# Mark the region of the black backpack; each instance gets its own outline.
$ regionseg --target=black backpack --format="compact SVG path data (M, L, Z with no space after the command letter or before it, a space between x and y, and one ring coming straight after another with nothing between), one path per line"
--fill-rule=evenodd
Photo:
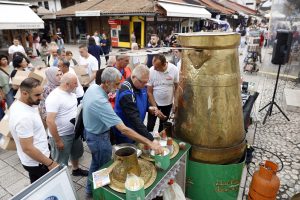
M79 113L76 118L75 128L74 133L75 131L75 139L78 139L80 136L82 140L85 141L84 132L83 114L82 104L80 108L79 106Z

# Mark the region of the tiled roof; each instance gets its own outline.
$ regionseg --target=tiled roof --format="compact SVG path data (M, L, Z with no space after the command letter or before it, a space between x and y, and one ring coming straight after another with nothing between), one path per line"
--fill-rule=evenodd
M159 9L155 5L157 0L89 0L91 1L84 2L61 10L56 13L56 17L74 16L76 11L95 11L100 10L100 16L125 15L155 15L155 13L160 13ZM197 5L201 6L199 0L158 0L160 1L172 2L182 4L188 4Z
M93 10L100 10L101 16L105 15L118 14L122 15L123 14L140 14L151 13L154 15L155 13L153 0L105 0L100 3L92 7Z
M200 2L197 0L157 0L160 2L172 2L170 3L174 2L172 3L187 4L197 5L201 6Z
M81 11L92 10L96 10L94 9L90 9L94 6L100 3L105 0L92 0L77 4L76 4L72 6L65 8L57 12L56 11L56 16L59 17L69 16L73 16L75 15L75 11Z
M247 15L254 15L258 12L255 10L251 9L247 7L232 1L228 0L220 0L217 2L225 6L226 7L236 11L237 12L242 12Z
M202 5L203 5L209 9L213 10L217 12L219 12L223 14L227 14L228 15L236 13L234 12L236 11L229 8L225 7L217 2L216 2L212 0L199 0Z

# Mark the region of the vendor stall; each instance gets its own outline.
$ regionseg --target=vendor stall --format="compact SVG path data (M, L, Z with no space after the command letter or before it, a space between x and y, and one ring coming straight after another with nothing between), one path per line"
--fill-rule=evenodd
M138 161L142 168L141 170L143 175L143 165L145 165L145 168L152 169L147 172L152 173L149 182L152 182L152 184L148 186L146 182L144 187L149 186L145 190L145 199L152 199L163 194L163 191L167 188L169 180L176 178L176 182L180 185L184 192L185 186L186 165L188 157L188 152L191 146L187 142L184 149L178 149L178 154L174 157L170 159L170 163L169 167L165 170L155 168L153 162L147 161L147 158L139 158ZM126 199L126 194L122 192L117 192L113 184L93 190L93 199L107 200L122 199ZM102 169L106 168L112 165L114 161L110 161L101 168ZM181 140L173 140L178 144ZM150 180L155 177L156 176L155 180ZM92 181L91 177L88 178Z

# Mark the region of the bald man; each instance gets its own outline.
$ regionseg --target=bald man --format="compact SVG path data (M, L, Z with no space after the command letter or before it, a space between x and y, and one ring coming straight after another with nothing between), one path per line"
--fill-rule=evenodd
M48 134L50 138L49 140L51 148L51 156L57 163L68 165L68 161L70 157L73 169L72 174L75 176L88 176L88 171L80 169L78 160L83 154L83 145L81 139L75 139L74 129L75 127L75 120L77 113L77 100L76 96L73 92L77 86L77 78L75 74L67 73L62 76L60 86L55 89L50 93L45 102L47 114L46 120L49 130Z

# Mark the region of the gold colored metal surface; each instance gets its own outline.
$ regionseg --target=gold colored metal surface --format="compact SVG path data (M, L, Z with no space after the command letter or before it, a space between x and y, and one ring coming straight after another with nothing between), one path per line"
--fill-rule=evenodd
M145 185L144 186L145 189L152 185L156 179L157 173L155 166L150 162L142 159L138 159L138 164L141 170L141 172L140 176L144 181ZM115 176L112 176L112 171L110 174L110 179L111 183L109 185L110 188L116 191L121 193L125 193L125 183L118 180L113 177ZM118 169L118 165L114 167Z
M170 157L170 159L174 158L179 152L179 147L178 143L174 140L173 141L173 151ZM148 161L154 162L154 158L151 157L151 155L142 153L141 155L141 159L142 158ZM138 146L139 149L142 150L144 145L141 143L139 143Z
M213 49L217 50L224 49L235 49L240 43L240 37L238 34L234 33L230 33L212 32L204 32L202 33L193 33L179 34L179 37L178 37L180 45L183 47L187 47L201 49Z
M131 147L125 147L120 149L115 152L115 160L121 161L112 171L111 176L115 179L121 182L125 183L126 179L128 173L132 173L138 176L140 176L141 172L141 169L139 165L138 164L137 154L135 149Z
M176 136L192 144L191 156L193 160L209 163L222 164L234 162L242 157L245 149L245 136L243 124L242 105L240 90L240 75L238 51L237 49L240 39L240 35L233 33L203 33L199 34L179 34L179 43L184 47L192 47L198 50L183 50L182 57L178 98L178 107L176 115L175 126L174 131Z

